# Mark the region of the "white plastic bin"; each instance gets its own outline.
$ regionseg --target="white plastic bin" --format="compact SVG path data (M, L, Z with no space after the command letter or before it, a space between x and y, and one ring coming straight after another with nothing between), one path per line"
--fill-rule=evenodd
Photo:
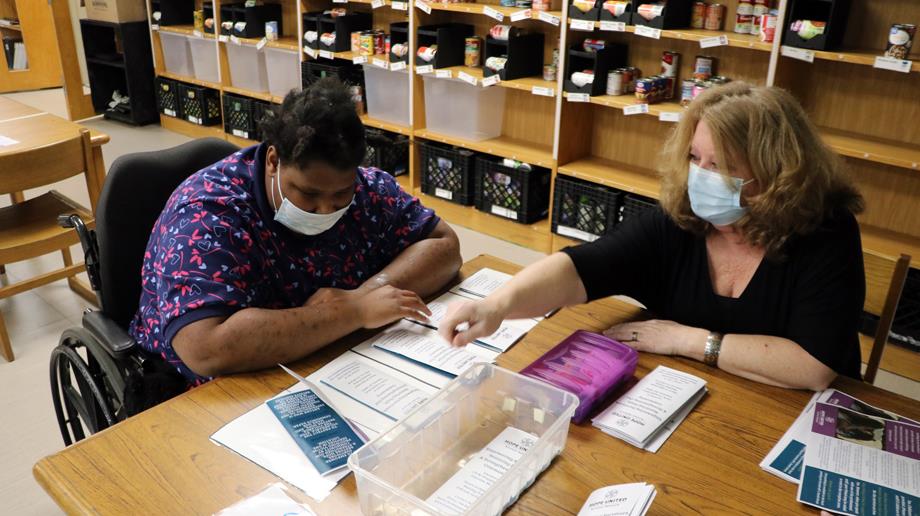
M370 118L376 119L404 126L409 126L409 76L407 71L391 71L372 65L365 64L364 68L367 105L367 111Z
M299 56L296 51L267 47L264 49L267 72L268 88L272 95L284 97L291 90L301 90L301 78Z
M255 45L243 44L239 45L231 43L226 45L231 76L231 86L257 92L268 92L267 72L264 52L257 49Z
M159 32L164 59L164 64L166 71L171 73L189 77L194 77L194 69L188 37L184 35L165 32Z
M443 79L424 75L424 95L426 115L426 128L434 132L458 137L474 141L479 141L497 137L501 135L504 111L505 89L501 87L488 87L474 86L456 79Z
M475 364L450 382L438 393L392 427L354 452L348 459L348 466L355 473L360 505L364 515L408 516L421 514L436 515L440 512L424 501L459 470L463 464L506 428L512 426L537 436L537 441L465 514L480 516L498 515L525 490L564 448L571 418L578 404L577 396L547 384L490 364Z
M195 77L200 80L216 83L220 83L217 58L217 44L215 40L211 39L192 37L188 39L190 48Z

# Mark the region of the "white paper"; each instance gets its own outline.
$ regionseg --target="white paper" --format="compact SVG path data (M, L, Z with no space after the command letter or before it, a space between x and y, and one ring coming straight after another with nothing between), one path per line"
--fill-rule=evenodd
M634 32L636 35L650 38L655 39L660 39L661 35L661 30L642 25L637 25Z
M511 14L510 18L512 22L516 22L532 18L532 13L531 9L520 10L515 12Z
M509 219L516 220L518 216L518 212L498 205L492 205L490 212L495 215L501 216Z
M235 35L231 35L229 38L230 42L236 45L242 45L242 41L236 36Z
M605 31L622 32L626 32L626 26L625 22L605 21L600 21L600 30Z
M539 11L538 16L539 20L550 24L554 26L560 26L560 18L545 11Z
M773 448L768 453L760 463L760 467L766 471L785 480L795 483L799 483L799 478L787 474L771 465L793 442L797 442L804 446L807 442L813 418L815 404L819 401L826 400L832 390L826 390L822 392L813 394L806 406Z
M317 51L311 47L305 46L304 45L303 49L306 54L315 59L317 56Z
M813 63L815 55L814 51L795 47L787 46L781 46L781 54L786 57L788 57L810 63Z
M214 516L256 516L273 515L296 516L316 516L310 508L295 501L286 493L282 484L274 483L262 491L227 508L217 512Z
M421 66L416 66L416 73L419 74L423 74L430 73L434 70L433 65L425 65Z
M492 75L488 77L484 77L481 82L481 85L484 87L494 86L500 82L500 76L496 74L497 75Z
M0 146L10 146L15 145L20 143L20 142L16 140L3 135L0 135Z
M415 5L418 9L426 13L427 14L431 14L431 6L426 2L420 0L416 0Z
M458 74L458 78L463 81L474 86L477 85L477 79L473 76L465 72L461 71Z
M551 97L555 96L554 88L550 87L533 86L530 92L534 95Z
M500 22L504 21L504 14L501 12L491 7L487 6L483 6L482 11L483 14Z
M426 501L444 514L464 514L475 504L486 491L506 474L514 465L536 442L537 436L511 426L507 427L429 497Z
M380 68L387 69L389 65L389 64L386 60L374 58L372 62L373 65Z
M728 45L728 40L726 35L717 36L702 38L699 42L701 48L709 48Z
M197 30L193 30L193 36L197 38L203 38L203 36L202 32Z
M585 31L592 32L595 27L593 21L589 20L573 19L569 21L571 30Z
M566 99L570 102L590 102L590 95L586 93L567 93Z
M401 419L429 398L428 392L373 365L367 359L354 354L348 361L320 379L322 384L330 387L367 407L380 413L394 421Z
M458 375L471 365L479 362L494 361L494 357L489 361L465 348L453 347L442 339L434 330L408 321L402 321L370 340L372 346L401 356L451 375Z
M644 448L645 450L653 453L657 453L666 441L690 413L702 398L709 391L704 387L680 409L649 441Z
M219 42L225 43L229 42L229 36L225 35L219 35L218 38Z
M150 27L152 31L158 31L160 27L159 26L158 24L151 24Z
M382 7L386 5L386 1L384 0L372 0L371 5L372 9L377 9Z
M352 59L353 64L363 64L368 62L368 57L366 56L360 55L358 56L354 56Z
M649 112L649 104L632 104L634 105L625 106L623 109L623 113L627 116L639 114L645 114Z
M436 70L435 74L437 78L451 78L452 74L451 70Z
M407 68L407 64L405 62L401 61L397 61L395 62L389 63L389 69L392 71L399 71L404 70Z
M331 60L335 58L335 56L333 52L325 50L319 50L318 55L319 53L319 57Z
M659 121L666 122L675 122L673 123L679 122L682 114L681 112L673 111L675 112L669 111L662 111L659 115Z
M393 1L391 4L391 8L394 10L403 11L407 11L408 9L408 4L407 2L399 1Z
M483 298L488 296L512 278L512 275L488 268L483 268L451 289L450 291L454 293L464 293Z
M875 58L873 66L874 68L906 73L910 73L911 71L913 62L909 60L904 60L891 57L880 56Z
M591 493L579 512L577 516L641 516L647 511L656 493L655 486L643 482L608 486L596 490Z

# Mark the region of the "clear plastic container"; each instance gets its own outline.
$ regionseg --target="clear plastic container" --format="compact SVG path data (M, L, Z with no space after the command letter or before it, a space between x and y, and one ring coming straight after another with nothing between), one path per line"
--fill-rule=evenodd
M474 86L455 79L445 79L424 75L424 94L426 118L426 128L437 133L454 136L474 141L480 141L501 136L504 111L505 95L505 87L486 87Z
M268 92L267 70L264 53L257 49L255 45L239 44L226 44L231 77L230 76L231 86L255 92Z
M164 59L164 66L167 72L188 77L194 77L194 69L189 42L189 37L179 34L164 32L159 32Z
M578 397L548 384L490 364L476 364L454 379L433 397L391 428L357 450L348 459L349 468L355 473L361 510L366 515L409 516L436 515L439 511L424 501L459 470L472 457L507 427L511 426L536 435L539 440L465 513L478 516L498 515L520 495L564 448L571 418L578 405Z
M409 76L407 71L391 71L376 66L364 64L364 70L368 117L404 126L409 126Z
M188 38L190 48L195 77L200 80L216 83L220 82L218 67L216 42L212 39L198 38Z
M296 51L267 47L263 49L265 56L265 61L267 69L268 88L272 95L283 97L291 90L301 90L301 81L299 56Z

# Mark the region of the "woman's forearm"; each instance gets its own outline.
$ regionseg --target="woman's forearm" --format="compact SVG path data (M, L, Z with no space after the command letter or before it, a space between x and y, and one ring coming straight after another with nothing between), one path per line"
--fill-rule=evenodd
M538 317L560 307L583 303L587 300L585 288L571 259L565 253L554 253L523 269L504 285L487 298L485 302L494 305L507 319L516 319Z

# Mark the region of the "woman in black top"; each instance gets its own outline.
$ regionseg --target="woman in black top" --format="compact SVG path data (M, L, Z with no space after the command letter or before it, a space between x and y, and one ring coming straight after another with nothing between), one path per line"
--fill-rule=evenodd
M781 89L732 83L704 93L688 107L663 152L661 210L651 210L618 226L614 232L592 243L565 249L526 268L486 300L454 305L440 327L441 334L456 346L495 332L503 319L533 317L555 308L618 294L634 297L660 319L616 325L605 333L642 351L691 357L755 381L792 388L825 389L838 373L859 379L860 358L857 329L864 298L864 277L859 229L854 215L862 209L862 198L847 179L835 154L825 146L796 99ZM464 321L470 328L458 332Z

